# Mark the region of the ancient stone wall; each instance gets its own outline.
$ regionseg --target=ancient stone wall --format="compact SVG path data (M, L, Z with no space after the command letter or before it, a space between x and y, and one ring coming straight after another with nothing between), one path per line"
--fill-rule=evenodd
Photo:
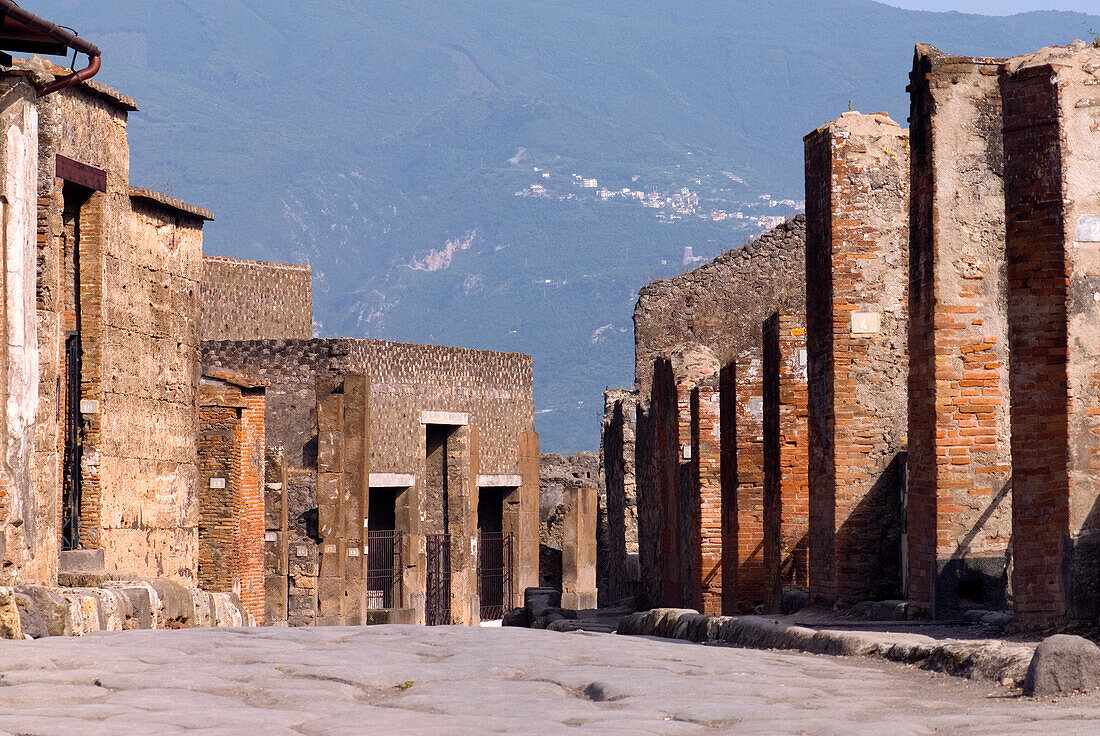
M312 551L324 534L318 498L324 490L318 479L322 446L319 441L318 378L362 373L370 381L369 484L395 494L395 514L402 541L404 603L424 620L426 580L426 533L451 533L452 615L455 621L467 623L476 618L477 580L470 540L476 537L479 483L493 488L511 482L503 497L505 527L514 537L513 603L520 601L523 589L538 583L538 447L533 425L531 360L523 355L367 340L318 339L294 341L217 341L203 343L205 371L220 368L247 373L270 382L266 415L268 447L284 449L288 519L289 616L296 624L309 622L308 592L314 573ZM427 436L431 427L446 429L443 450L449 462L437 464L439 474L446 467L450 515L442 515L441 498L431 485ZM317 585L323 585L324 559Z
M732 496L730 500L732 535L732 545L722 551L729 556L734 573L729 580L723 580L727 613L744 613L756 611L765 601L764 560L764 522L763 385L763 367L760 353L749 353L738 358L732 365L733 416L732 432L728 438L723 433L722 440L731 443L733 449L725 454L734 461L730 469Z
M1033 55L1007 61L1002 79L1011 368L1011 433L1013 476L1013 550L1012 589L1017 620L1029 625L1049 625L1066 617L1094 619L1100 611L1100 595L1096 582L1100 573L1100 502L1100 382L1100 316L1096 294L1100 292L1100 149L1097 144L1100 127L1100 49L1078 42L1067 48L1045 49Z
M802 311L776 313L764 324L763 379L763 446L764 476L763 499L765 608L771 611L780 611L783 592L794 589L807 590L809 583L809 539L808 420L807 364L805 316Z
M640 589L638 602L644 607L681 606L680 536L673 532L679 528L680 454L676 381L670 360L657 359L652 374L648 405L637 406L635 457L637 472L637 512Z
M636 456L637 395L634 391L612 390L604 393L605 408L602 423L599 478L602 489L601 497L606 498L607 542L599 567L608 572L600 580L601 601L611 602L638 594L639 572L639 553Z
M643 401L648 399L654 361L685 345L699 344L713 351L722 365L730 363L742 351L761 342L761 322L777 309L802 307L805 299L805 218L796 216L741 247L727 251L709 263L672 279L654 281L641 289L634 314L635 336L636 383Z
M911 115L912 183L910 258L908 561L909 601L915 611L951 617L964 607L1003 608L1006 602L1007 552L1011 523L1008 375L1008 333L1004 253L1004 202L1001 103L997 60L948 56L930 46L918 45L911 79L912 111Z
M900 511L906 432L907 318L909 167L907 133L885 115L848 114L806 136L807 249L806 258L810 451L810 584L812 597L831 604L900 595Z
M34 478L40 500L47 497L56 536L72 515L63 515L63 469L66 455L64 426L70 411L79 415L80 458L68 464L79 469L79 546L104 549L107 570L168 577L190 585L195 580L198 518L196 449L198 358L198 286L201 264L201 227L210 214L166 197L130 188L126 117L135 108L131 100L99 85L81 85L37 101L40 120L37 287L40 367ZM79 355L78 374L66 367L68 355ZM69 376L79 375L80 386L70 391Z
M36 236L36 208L38 184L38 112L34 102L35 90L25 77L0 78L0 179L6 212L3 251L4 274L2 296L0 395L3 399L2 466L0 470L0 583L53 583L57 568L57 546L54 498L36 493L33 459L33 446L38 395L38 323L35 307Z
M203 340L307 339L312 337L313 324L311 270L309 265L285 264L204 255L202 265L201 306L201 334Z
M562 589L562 544L566 510L564 492L570 488L586 488L599 489L599 457L592 452L579 452L566 457L553 453L543 453L539 460L539 568L540 586ZM606 560L607 552L603 548L606 542L600 538L599 528L606 523L605 509L597 507L593 523L593 540L597 542L601 560Z

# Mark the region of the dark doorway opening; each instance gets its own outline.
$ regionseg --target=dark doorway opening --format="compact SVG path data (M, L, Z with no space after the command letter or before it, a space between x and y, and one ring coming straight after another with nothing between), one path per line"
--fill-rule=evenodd
M367 564L367 609L402 608L402 577L401 534L396 529L396 510L398 498L405 489L376 487L369 489L368 502L368 525L366 546Z
M504 532L504 508L505 498L512 489L500 488L480 488L479 492L478 509L478 535L479 541L478 574L480 605L480 617L483 621L500 619L511 605L512 553L512 536Z
M81 209L91 196L91 190L67 182L63 187L62 244L64 299L61 308L62 329L67 333L64 355L64 364L58 378L58 418L62 420L63 441L62 494L62 550L74 550L80 548L81 516L82 505L81 472L84 436L84 421L80 406L82 369L80 259L81 231Z

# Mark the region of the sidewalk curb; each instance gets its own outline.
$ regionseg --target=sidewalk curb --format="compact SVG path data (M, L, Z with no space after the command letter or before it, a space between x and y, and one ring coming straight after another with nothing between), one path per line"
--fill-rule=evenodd
M628 615L620 623L616 633L626 635L645 635L703 643L728 644L744 648L789 650L840 656L864 656L918 666L922 669L970 679L1001 683L1011 679L1013 686L1022 684L1037 645L1011 643L996 639L970 640L938 639L918 634L890 633L817 629L783 623L760 616L707 616L690 609L660 608Z

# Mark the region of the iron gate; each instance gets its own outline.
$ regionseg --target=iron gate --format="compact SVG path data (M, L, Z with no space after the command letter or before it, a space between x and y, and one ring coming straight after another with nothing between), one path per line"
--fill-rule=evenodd
M451 621L451 593L450 534L433 534L426 537L427 567L426 610L426 621L428 625L449 625Z
M478 577L480 604L480 619L485 620L494 620L501 619L506 611L511 609L512 601L512 535L499 532L483 532L479 536Z
M80 519L81 500L82 416L80 411L81 391L81 347L79 334L69 334L65 344L66 376L64 431L63 481L64 487L62 505L62 549L74 550L79 548Z
M393 530L367 531L366 555L367 559L367 570L366 591L368 609L403 608L401 532Z

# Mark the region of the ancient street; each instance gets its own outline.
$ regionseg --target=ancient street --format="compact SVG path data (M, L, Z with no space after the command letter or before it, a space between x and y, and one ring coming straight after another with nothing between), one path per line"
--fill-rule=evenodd
M865 660L733 649L614 635L488 628L380 626L363 628L203 629L96 633L82 638L57 637L34 641L0 641L0 732L11 734L233 733L242 734L433 734L689 734L712 733L763 734L1076 734L1095 733L1100 713L1100 697L1094 694L1048 702L1011 697L1001 688Z

